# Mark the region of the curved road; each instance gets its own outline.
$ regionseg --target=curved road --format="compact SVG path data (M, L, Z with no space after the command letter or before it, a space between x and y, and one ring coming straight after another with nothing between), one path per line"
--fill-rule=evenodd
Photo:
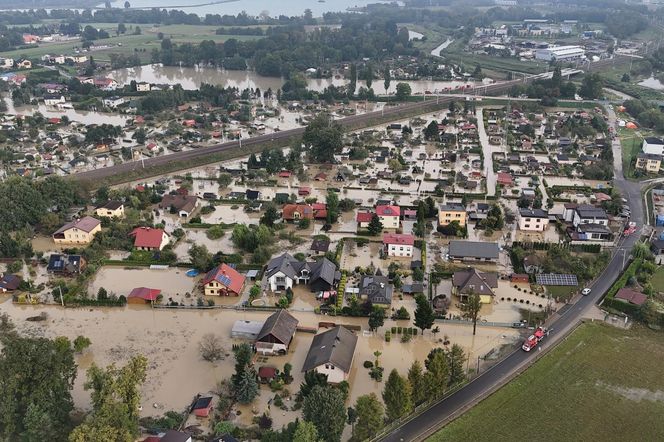
M212 146L155 157L139 161L128 162L108 167L72 174L71 177L80 180L98 181L119 174L150 167L163 165L175 161L184 161L199 158L243 146L247 147L267 142L287 139L304 134L304 128L297 128L269 134L265 134L239 141L228 142ZM453 96L433 96L424 101L405 104L387 109L343 118L336 121L346 127L353 127L358 125L367 124L374 119L398 115L405 111L425 110L435 104L444 105L452 101L461 99L465 96L474 94L475 90L471 89L464 94ZM477 92L481 91L483 95L501 94L507 91L513 86L528 80L521 79L478 87Z
M513 378L533 361L534 355L524 352L519 348L458 391L430 408L385 436L381 440L390 442L413 441L423 440L444 425L455 418ZM600 300L619 276L628 262L631 248L639 238L643 225L643 207L640 184L625 180L622 171L622 158L619 140L615 140L612 146L614 154L614 184L629 202L634 217L630 220L637 223L637 233L620 240L612 258L607 267L594 283L588 286L592 289L590 296L577 296L576 302L565 307L555 314L553 319L549 324L550 335L542 342L539 351L553 348L582 319L586 311ZM609 123L615 126L615 113L609 109Z

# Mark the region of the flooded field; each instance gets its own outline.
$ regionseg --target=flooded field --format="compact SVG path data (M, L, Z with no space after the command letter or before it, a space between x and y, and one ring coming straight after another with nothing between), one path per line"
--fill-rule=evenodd
M265 320L269 312L207 311L176 311L154 310L141 306L112 309L67 309L39 307L19 307L5 301L1 308L11 316L21 332L32 335L49 337L66 336L72 339L81 334L91 339L92 345L84 355L77 357L79 369L73 393L76 407L90 409L89 393L84 391L85 371L92 362L103 365L111 363L123 364L133 355L144 354L149 360L147 379L142 389L142 415L160 415L169 410L182 410L196 393L204 394L214 391L218 382L229 377L233 371L232 344L238 341L229 338L234 320ZM380 395L384 384L370 380L368 371L362 367L363 360L374 360L373 351L381 351L380 362L387 374L394 367L404 374L414 359L422 361L433 347L440 346L438 340L446 336L454 343L461 345L473 362L498 346L518 341L518 332L514 330L479 327L474 338L469 332L469 326L440 324L441 331L435 340L430 333L414 338L410 343L384 342L383 331L397 323L389 320L375 336L369 333L360 332L350 377L351 391L348 405L352 404L358 396L372 392ZM288 388L294 395L303 379L301 368L314 335L297 332L288 356L270 358L257 366L266 365L281 368L286 361L292 363L294 380ZM205 362L199 357L197 345L202 335L213 332L224 340L227 357L216 363ZM234 422L248 424L254 412L260 413L268 409L267 401L275 395L262 385L260 397L250 406L238 408L244 412ZM283 412L273 408L274 427L279 428L297 417L299 412ZM315 326L323 317L308 313L295 312L302 326ZM367 329L366 318L324 318L343 324L357 324ZM42 311L48 312L49 320L39 324L25 322L26 318Z
M69 120L85 124L99 124L103 123L124 126L126 122L132 116L126 116L115 113L105 113L90 111L86 111L71 109L58 109L53 106L46 106L43 102L36 105L28 105L17 107L14 106L13 101L10 97L6 96L3 99L7 107L7 114L16 115L32 115L38 112L45 116L46 118L67 116Z
M260 88L261 92L270 89L276 92L283 85L284 80L280 78L261 76L252 71L228 71L221 69L198 67L186 67L164 66L156 64L132 68L120 69L109 72L108 76L123 84L128 83L132 80L161 84L180 84L185 89L198 89L202 83L235 87L241 90L247 88ZM460 86L473 83L465 81L444 81L410 80L405 82L410 85L413 94L433 93L437 91L442 91L446 88L454 89ZM320 79L308 78L307 87L312 90L322 91L329 86L343 86L349 82L342 78ZM373 87L376 94L385 94L385 90L381 82ZM394 95L398 81L392 81L388 93Z
M103 287L119 296L128 294L133 288L140 287L145 287L161 289L165 299L171 296L181 295L188 292L192 293L199 278L192 278L185 275L186 269L176 268L171 268L164 270L153 270L143 267L139 268L111 267L107 266L100 269L91 282L88 289L89 294L96 294L99 288Z

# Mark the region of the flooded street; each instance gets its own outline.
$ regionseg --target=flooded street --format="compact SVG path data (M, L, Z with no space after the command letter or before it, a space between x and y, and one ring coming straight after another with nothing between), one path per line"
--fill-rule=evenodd
M115 113L106 113L90 111L85 111L73 109L59 109L53 106L46 106L43 102L36 105L27 105L15 107L11 98L7 96L2 98L7 107L7 114L14 115L32 115L38 112L42 114L46 118L66 116L69 120L85 124L99 124L103 123L124 126L127 120L134 117L122 115Z

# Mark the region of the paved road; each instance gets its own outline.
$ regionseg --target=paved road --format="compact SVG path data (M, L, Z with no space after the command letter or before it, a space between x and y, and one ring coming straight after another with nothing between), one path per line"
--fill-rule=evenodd
M452 395L381 439L390 442L423 440L452 419L457 417L479 400L498 388L528 366L535 356L531 354L518 349L507 357ZM567 331L573 328L589 309L598 303L622 272L629 258L629 252L640 236L636 233L620 241L608 266L590 287L592 290L589 296L577 296L576 302L558 312L553 321L549 323L550 334L541 345L543 351L558 344ZM631 221L635 221L639 232L643 227L643 203L641 197L641 184L625 180L622 171L622 158L619 139L613 143L614 159L614 183L631 205L633 217ZM615 124L616 114L609 110L609 124Z
M301 135L305 128L297 128L258 136L238 141L228 142L212 146L155 157L139 161L128 162L108 167L73 174L72 178L89 181L97 181L123 173L131 172L138 169L164 165L176 161L183 161L196 159L240 147L248 147L267 142L282 140ZM465 95L472 95L475 91L469 90L463 95L431 97L428 100L405 104L378 111L348 117L336 120L346 128L363 127L373 120L387 116L398 117L402 112L425 111L435 103L444 107L452 101L463 99ZM485 95L497 95L507 92L511 87L525 81L521 79L480 87Z

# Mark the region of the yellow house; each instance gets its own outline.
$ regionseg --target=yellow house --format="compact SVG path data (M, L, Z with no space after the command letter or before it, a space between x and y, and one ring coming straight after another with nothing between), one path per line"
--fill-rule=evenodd
M95 218L88 216L69 222L56 231L53 235L54 242L58 244L87 244L91 243L96 233L101 231L101 222Z
M115 218L124 218L125 213L124 204L118 201L114 201L110 200L105 204L96 208L95 210L95 214L100 217Z
M648 173L658 173L660 169L662 160L662 156L661 155L646 153L640 153L637 157L635 168L637 169L644 170Z
M459 204L448 204L440 207L438 217L438 222L440 226L445 226L449 224L454 221L458 221L459 225L462 227L466 225L466 221L467 217L465 207Z

